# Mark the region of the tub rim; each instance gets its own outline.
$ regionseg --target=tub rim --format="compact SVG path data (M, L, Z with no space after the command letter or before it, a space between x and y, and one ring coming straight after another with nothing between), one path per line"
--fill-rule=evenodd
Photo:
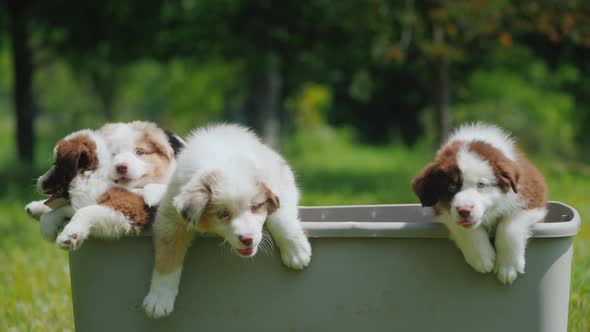
M317 237L384 237L407 238L448 238L448 232L443 224L437 221L429 222L407 222L401 221L381 222L353 221L321 221L307 220L302 222L307 235L312 238ZM571 215L562 215L570 220L554 220L538 223L532 229L532 238L554 238L575 236L581 228L581 220L578 211L574 208L564 203L555 201L548 201L547 209L555 208L569 210ZM347 205L325 206L301 206L300 210L341 210L355 208L369 209L374 208L417 207L422 208L420 204L381 204L377 205ZM424 208L424 211L429 211L429 208Z

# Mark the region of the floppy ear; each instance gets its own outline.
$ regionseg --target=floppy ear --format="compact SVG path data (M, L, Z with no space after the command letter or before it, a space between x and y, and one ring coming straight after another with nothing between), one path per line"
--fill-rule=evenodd
M495 175L498 180L501 187L503 191L507 192L510 186L515 193L518 193L517 188L519 177L520 176L517 168L514 162L507 160L505 161L501 161L496 163Z
M440 171L438 170L438 166L434 163L430 163L415 177L412 183L412 187L415 193L420 200L421 204L425 207L429 207L433 206L438 202L440 195Z
M180 136L173 132L169 130L165 130L165 134L167 135L168 139L168 141L174 152L175 157L182 149L183 149L186 143Z
M96 153L96 149L87 143L83 143L83 145L79 149L78 164L77 166L79 170L93 170L97 168L99 162Z
M215 186L217 179L216 173L210 173L202 175L197 174L186 184L180 189L180 193L175 197L173 199L173 204L178 212L188 223L188 228L193 228L198 222L210 202L212 195L212 187Z
M267 199L265 202L267 209L269 215L273 213L278 209L280 208L280 201L278 197L263 183L262 182L262 187L264 192L265 192Z
M156 134L148 131L146 134L146 140L151 143L156 151L157 152L165 157L170 160L174 159L175 155L175 152L172 147L168 142L168 137L163 135L160 133Z

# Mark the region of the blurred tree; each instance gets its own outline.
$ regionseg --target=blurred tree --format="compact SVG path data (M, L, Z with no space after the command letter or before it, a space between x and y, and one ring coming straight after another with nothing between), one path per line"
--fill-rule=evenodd
M8 7L10 14L10 31L14 68L13 76L14 86L14 104L16 116L16 137L18 156L19 160L25 162L32 163L34 154L34 139L33 114L34 102L32 96L33 66L32 51L29 43L30 37L28 17L30 13L30 5L29 1L23 0L12 0L8 2Z

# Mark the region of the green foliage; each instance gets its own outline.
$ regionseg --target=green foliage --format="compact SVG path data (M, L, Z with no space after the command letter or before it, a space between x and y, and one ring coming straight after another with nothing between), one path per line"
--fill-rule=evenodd
M505 128L512 131L527 151L545 155L559 155L563 157L573 157L576 151L574 136L575 103L571 95L556 89L557 81L575 79L577 74L574 68L560 68L551 72L544 63L537 61L533 61L526 66L523 74L501 68L495 68L488 70L476 70L469 78L463 100L454 106L454 115L457 123L473 121L485 121L496 123Z
M312 83L305 83L298 94L286 100L286 107L292 114L298 129L312 128L316 128L325 124L326 120L326 114L330 107L332 98L331 91L328 86Z

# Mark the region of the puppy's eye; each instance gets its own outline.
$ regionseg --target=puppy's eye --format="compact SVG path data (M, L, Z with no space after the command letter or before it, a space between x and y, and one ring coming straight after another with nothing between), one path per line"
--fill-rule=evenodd
M264 204L264 201L263 203L255 204L257 205L253 205L249 208L251 208L251 212L254 213L260 209Z
M231 213L226 209L222 209L217 212L217 217L220 219L226 219L230 217L231 215Z
M448 191L452 193L455 193L457 190L457 185L454 183L450 183L448 187Z
M145 154L143 153L145 153L143 149L139 148L135 150L136 154L136 155L141 156Z
M478 182L477 187L478 189L482 189L486 187L487 185L486 183L482 182Z

